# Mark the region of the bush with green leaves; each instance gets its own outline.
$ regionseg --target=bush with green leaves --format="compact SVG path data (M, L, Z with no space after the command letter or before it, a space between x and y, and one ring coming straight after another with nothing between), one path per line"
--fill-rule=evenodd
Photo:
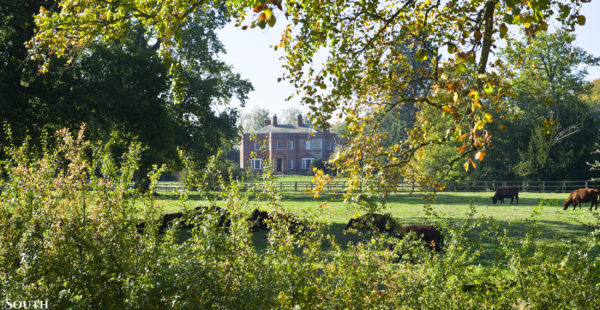
M85 142L81 133L76 137L63 130L58 138L57 149L38 156L26 145L7 148L8 158L2 162L2 173L7 176L1 183L0 206L0 300L48 300L50 308L95 309L239 309L330 309L335 308L364 309L396 308L403 309L470 309L551 308L596 309L600 307L600 261L597 257L599 230L595 225L587 237L548 246L540 243L535 212L528 221L526 239L516 239L500 229L493 219L477 216L473 208L467 219L460 222L449 221L432 214L429 220L444 231L445 250L434 255L415 239L395 239L386 234L369 233L347 244L341 244L329 233L327 207L323 206L302 217L306 228L303 233L293 233L277 215L285 213L270 170L266 168L261 187L250 190L240 180L221 184L223 191L214 198L215 193L201 190L209 205L219 198L230 215L231 225L226 229L219 226L219 214L210 212L195 214L186 192L181 195L180 206L193 229L179 230L176 224L164 234L157 233L162 211L151 193L143 194L131 188L140 153L140 145L133 145L118 165L102 147ZM268 232L267 248L259 249L254 245L247 217L255 208L256 197L267 202L275 227ZM157 166L150 176L153 187L163 169ZM405 252L407 259L399 260L390 245ZM189 175L189 183L203 184L203 177ZM142 221L147 224L142 232L135 226ZM484 255L489 263L485 267L480 264ZM484 247L484 243L493 244L494 248Z
M227 159L222 151L220 151L209 158L210 162L199 171L199 175L203 175L203 186L209 187L215 189L220 187L223 183L228 184L233 180L240 180L244 177L245 171L241 169L239 165L230 160ZM187 185L193 187L199 185L194 183L194 178L186 180ZM188 170L192 169L197 170L196 166L191 164L186 164ZM188 174L184 173L182 174L186 175Z
M332 174L332 172L331 165L327 163L327 162L320 158L317 158L311 162L310 169L312 171L315 169L321 170L325 173L328 174Z

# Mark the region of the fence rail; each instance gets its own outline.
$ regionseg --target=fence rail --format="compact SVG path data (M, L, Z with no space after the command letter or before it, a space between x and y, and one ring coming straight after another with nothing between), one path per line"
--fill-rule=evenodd
M493 192L497 188L501 186L516 186L520 192L569 192L578 188L600 188L600 181L593 181L582 181L477 181L447 182L444 191L453 192ZM292 192L303 193L313 190L315 185L311 182L285 181L275 182L275 187L281 192L287 193ZM334 181L324 186L323 192L328 193L341 193L345 192L346 186L346 182L342 181ZM401 182L393 192L410 192L420 190L418 186L411 182ZM178 192L184 190L184 186L178 185L159 185L155 189L160 192ZM259 183L246 183L247 187L257 188Z

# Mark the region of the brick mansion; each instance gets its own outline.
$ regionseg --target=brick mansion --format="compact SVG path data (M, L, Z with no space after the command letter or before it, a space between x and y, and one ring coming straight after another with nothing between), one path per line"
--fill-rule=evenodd
M242 136L240 148L240 167L244 169L261 170L264 165L264 160L270 160L275 173L282 174L308 174L313 160L320 159L327 160L339 142L338 136L327 129L322 131L313 129L310 124L304 124L302 116L298 115L296 124L278 124L277 118L275 114L271 120L265 120L264 127L251 134L246 132ZM256 154L256 158L251 158L252 151ZM251 139L254 134L256 139Z

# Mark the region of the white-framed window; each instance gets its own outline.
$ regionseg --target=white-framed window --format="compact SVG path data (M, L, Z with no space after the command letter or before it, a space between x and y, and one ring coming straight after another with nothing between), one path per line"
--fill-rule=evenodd
M309 169L311 165L312 161L313 163L314 158L302 158L302 169Z
M290 170L294 169L294 160L292 159L291 158L288 162L288 169Z
M255 170L259 170L263 168L262 165L262 159L251 159L251 168Z
M283 148L282 144L283 146L283 144L281 140L277 140L276 145L276 149L278 150L282 150Z
M330 150L332 150L334 147L334 141L332 140L330 140L327 145L327 149Z
M311 150L311 141L307 140L305 145L305 149L307 150Z
M287 142L287 146L288 150L293 150L294 148L294 141L292 140L288 140Z
M259 141L255 141L254 144L254 150L259 150L261 145L260 146L260 142Z

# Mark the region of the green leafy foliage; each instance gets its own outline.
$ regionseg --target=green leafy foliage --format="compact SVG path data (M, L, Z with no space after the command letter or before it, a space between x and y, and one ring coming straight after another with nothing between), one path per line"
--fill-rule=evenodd
M464 167L476 167L489 147L492 135L489 129L493 121L485 115L505 116L512 112L506 99L511 97L509 74L520 64L489 57L499 49L496 42L503 41L510 46L515 40L515 30L520 30L530 38L548 29L548 24L555 21L571 32L576 25L586 22L579 10L585 1L577 0L525 1L465 1L435 2L427 0L383 3L375 0L319 1L258 1L237 0L226 2L229 12L243 28L271 28L277 21L286 23L280 44L285 53L285 78L294 85L302 102L310 108L313 120L318 127L325 127L334 115L344 120L349 136L349 145L337 158L339 171L351 179L348 198L359 189L362 181L392 184L408 176L419 178L414 181L424 185L437 183L428 176L419 174L410 163L421 148L436 145L457 144L456 151L448 163L462 162ZM99 1L84 2L72 0L61 0L55 10L41 8L35 20L39 29L28 44L34 56L43 59L49 52L71 59L73 54L94 40L102 42L123 42L124 34L137 25L142 27L146 34L161 41L159 56L168 65L175 80L174 94L178 102L183 96L183 75L176 69L186 64L179 58L186 22L198 12L218 9L223 2L203 1L180 1L158 5L152 0L132 0L114 3ZM387 147L382 144L383 136L380 132L363 130L402 105L413 107L417 114L427 110L430 117L449 118L444 127L419 124L406 133L405 141ZM410 91L416 82L425 86L424 91L416 93ZM314 56L325 50L325 61L313 62ZM445 46L451 55L439 52Z
M327 162L320 158L317 158L311 162L310 169L311 170L317 169L323 171L323 173L330 174L333 172L331 168L328 164Z
M193 213L184 192L180 203L186 218L194 227L181 236L175 227L158 236L161 210L150 193L143 195L130 188L144 155L139 143L127 148L119 164L109 146L91 144L62 130L58 140L50 140L56 151L32 152L28 145L6 147L0 197L0 293L11 299L47 299L57 308L167 308L368 308L470 309L493 308L598 308L598 280L600 268L597 227L580 241L557 243L551 249L539 243L535 212L529 222L527 237L523 243L498 230L493 219L477 217L474 212L462 223L429 216L444 232L447 242L444 253L432 255L413 239L395 240L384 234L367 235L359 242L347 244L345 250L327 232L329 228L314 215L305 217L306 231L293 235L285 221L276 217L264 251L255 249L246 219L252 209L249 194L266 201L274 216L284 211L267 163L262 186L251 192L239 181L223 184L222 198L232 221L228 229L218 226L218 217L211 212ZM421 1L381 3L377 1L290 1L283 3L276 1L228 1L235 15L243 18L250 7L254 10L248 26L266 28L286 17L289 23L280 46L286 51L287 78L300 90L301 99L308 104L317 124L324 125L334 113L341 113L351 143L337 157L336 168L349 178L348 199L374 212L382 205L384 196L377 189L393 186L395 180L411 177L424 188L436 183L429 175L417 175L420 156L429 150L463 161L468 169L483 159L492 138L488 128L517 111L512 111L509 74L520 61L488 61L498 39L515 42L506 24L514 25L530 36L545 30L553 15L567 28L585 22L578 10L582 1ZM198 18L219 23L219 15L212 15L222 2L130 0L113 2L62 0L55 6L40 6L36 21L39 28L28 43L34 57L43 63L39 71L53 73L54 57L66 57L65 62L77 65L86 63L75 52L98 54L93 43L99 42L109 55L103 59L122 64L127 47L146 47L131 41L136 29L142 29L137 39L155 38L158 44L155 69L174 77L174 81L155 81L173 91L165 93L184 108L166 110L191 129L190 113L200 119L202 109L189 111L198 102L209 103L211 96L202 97L202 89L218 90L217 94L232 94L229 84L210 79L197 81L199 68L212 77L226 67L217 65L207 68L190 60L197 58L186 38L186 30L196 29ZM384 134L374 129L378 120L403 105L415 111L414 126L406 127L401 142L382 146ZM544 149L543 136L553 134L554 127L569 120L548 118L536 133L531 153ZM492 240L501 251L490 254L495 262L484 268L474 264L483 253L480 241ZM90 62L90 68L101 68L113 78L134 73L98 63ZM204 179L187 173L210 203L214 199ZM403 250L413 260L394 262L390 243ZM322 48L329 53L324 64L313 64L313 56ZM564 92L554 84L551 103L561 105ZM149 176L151 189L163 168L155 168ZM112 145L128 146L128 136L118 136ZM152 109L156 95L143 102L141 109ZM410 92L417 81L424 81L422 91ZM32 80L10 78L6 80L25 85ZM438 51L446 45L451 55L446 58ZM136 225L142 221L146 224L141 233ZM326 241L332 250L322 251ZM1 34L11 36L10 28ZM238 83L235 89L248 89Z
M177 148L185 150L198 162L204 162L223 145L238 138L237 122L238 110L225 106L234 96L243 103L252 86L217 58L224 50L214 31L229 21L221 7L189 15L180 34L180 48L173 55L182 65L169 68L156 54L162 45L161 41L147 36L141 25L134 25L122 39L122 44L93 42L85 47L78 56L67 61L54 55L47 55L45 60L49 70L45 75L37 72L39 62L30 59L23 44L34 31L33 13L47 2L30 0L16 3L12 1L2 2L3 21L0 30L6 43L0 46L0 54L3 58L0 78L3 82L0 96L1 120L11 125L14 141L23 141L27 135L32 136L32 144L40 146L44 131L51 134L64 126L74 131L82 124L86 124L88 139L104 142L116 157L123 154L131 142L136 141L143 143L141 169L136 177L139 185L148 186L146 174L154 165L166 164L172 169L178 169ZM184 91L186 95L176 100L174 94L177 90ZM176 80L169 73L175 71L182 80ZM5 136L0 136L0 145L6 144Z
M444 231L444 252L433 254L416 238L395 239L379 233L365 235L359 241L342 246L328 233L328 226L316 219L326 215L325 209L303 218L306 229L301 234L290 232L287 222L276 214L285 214L270 171L265 169L264 182L256 191L250 191L239 181L229 182L221 196L232 223L225 229L219 226L219 214L209 211L195 211L183 192L180 201L185 223L194 225L192 229L178 230L180 223L175 223L162 235L157 234L162 212L152 194L141 195L130 187L141 153L139 144L131 146L119 167L106 149L86 142L81 132L76 136L60 130L57 142L59 152L48 152L36 158L26 144L5 149L10 158L1 164L8 178L0 181L0 295L10 300L48 300L50 306L58 308L247 308L373 308L466 309L526 307L531 308L597 308L600 294L597 285L600 275L600 260L597 255L599 232L597 225L593 225L591 233L577 241L557 242L550 247L539 242L537 215L551 205L544 205L536 209L526 224L526 238L517 240L499 229L494 219L478 216L473 207L464 221L448 221L433 214L428 218ZM259 250L254 246L247 218L254 208L249 198L251 194L269 202L269 211L274 217L266 248ZM486 253L481 246L482 241L496 245L497 251ZM411 259L398 260L390 244ZM483 254L491 263L485 266L475 264ZM150 178L154 186L162 168L152 172ZM142 221L146 224L142 232L135 226ZM205 196L209 203L216 197ZM326 241L330 250L323 250Z
M417 308L421 309L542 308L598 308L598 228L577 242L558 243L551 249L537 242L535 212L528 224L528 236L523 243L498 230L493 219L477 217L473 212L467 220L459 223L439 218L426 206L432 222L443 229L447 244L444 253L432 255L414 240L395 240L384 234L373 234L342 249L315 214L304 219L307 229L301 234L291 234L287 223L276 217L264 251L255 249L246 219L252 209L249 194L264 200L274 215L285 213L267 163L261 188L250 192L240 181L223 184L222 199L232 220L230 227L223 230L214 214L193 214L183 192L180 207L194 226L181 241L174 228L159 236L160 209L151 194L142 195L128 188L140 166L141 146L135 145L117 165L107 148L96 148L63 132L56 144L57 152L42 152L39 158L26 146L6 148L0 202L0 292L11 299L52 299L58 308L236 308L242 306L261 308ZM522 61L490 60L497 40L504 39L509 47L515 40L511 28L521 29L531 39L556 19L567 28L586 22L578 11L583 1L418 1L382 3L378 1L238 1L226 2L241 25L264 28L272 27L276 21L288 20L280 46L286 53L286 79L294 84L317 125L325 125L335 113L343 119L350 143L336 155L336 170L349 178L346 199L373 213L383 206L386 193L401 179L414 180L420 187L434 191L442 187L430 174L420 174L421 155L431 150L471 170L489 153L492 126L519 112L512 102L511 75ZM192 83L198 67L186 49L185 30L193 29L200 12L215 12L222 2L131 0L113 2L62 0L52 7L41 6L36 17L37 29L27 46L40 63L40 72L51 70L54 57L66 57L65 62L77 64L76 52L89 51L94 43L114 44L117 50L126 46L134 29L141 29L142 37L157 39L157 55L174 81L167 84L174 102L186 102L185 94L211 102L193 89L227 90L228 83ZM383 146L385 134L377 130L377 122L403 105L414 111L414 126L405 127L401 142ZM531 151L544 150L543 135L553 135L554 127L570 121L549 117L537 132ZM492 266L475 266L478 257L484 254L480 242L491 239L501 250L494 253ZM551 104L562 105L564 92L550 78ZM215 198L199 177L187 174L210 203ZM390 243L406 252L414 260L394 262ZM313 63L314 56L323 49L328 53L324 63ZM187 111L173 110L172 114L189 122ZM147 225L141 234L135 226L142 219ZM149 176L151 188L162 167ZM208 15L207 21L219 21L218 15ZM439 52L446 45L450 55ZM325 241L332 250L323 252ZM324 204L318 212L327 212Z
M241 123L241 131L244 133L252 133L260 129L265 126L265 120L270 120L269 113L268 109L257 107L248 113L242 115L240 119Z
M278 122L282 124L297 124L298 122L298 116L299 114L302 118L303 124L311 124L310 118L308 117L307 113L306 113L301 110L297 108L286 108L281 111L281 114L278 118Z
M514 95L509 101L512 107L513 117L506 117L496 114L499 119L494 140L494 148L490 149L486 162L482 163L482 168L491 178L518 178L543 180L562 179L586 179L591 177L587 167L584 163L590 159L593 144L598 138L598 122L594 117L593 106L581 100L582 95L586 93L585 84L586 66L598 64L599 60L573 45L574 37L564 32L540 33L535 39L519 41L503 51L502 56L511 62L520 63L520 69L512 79Z
M218 153L210 157L207 164L200 173L203 177L203 186L212 189L218 189L223 184L228 184L234 180L241 180L244 175L244 171L239 166L239 164L233 162L224 157L223 151L219 151ZM193 181L187 184L191 189L195 185Z
M600 104L600 79L597 79L585 85L585 89L582 95L581 95L583 100L588 104L591 106L596 107Z

